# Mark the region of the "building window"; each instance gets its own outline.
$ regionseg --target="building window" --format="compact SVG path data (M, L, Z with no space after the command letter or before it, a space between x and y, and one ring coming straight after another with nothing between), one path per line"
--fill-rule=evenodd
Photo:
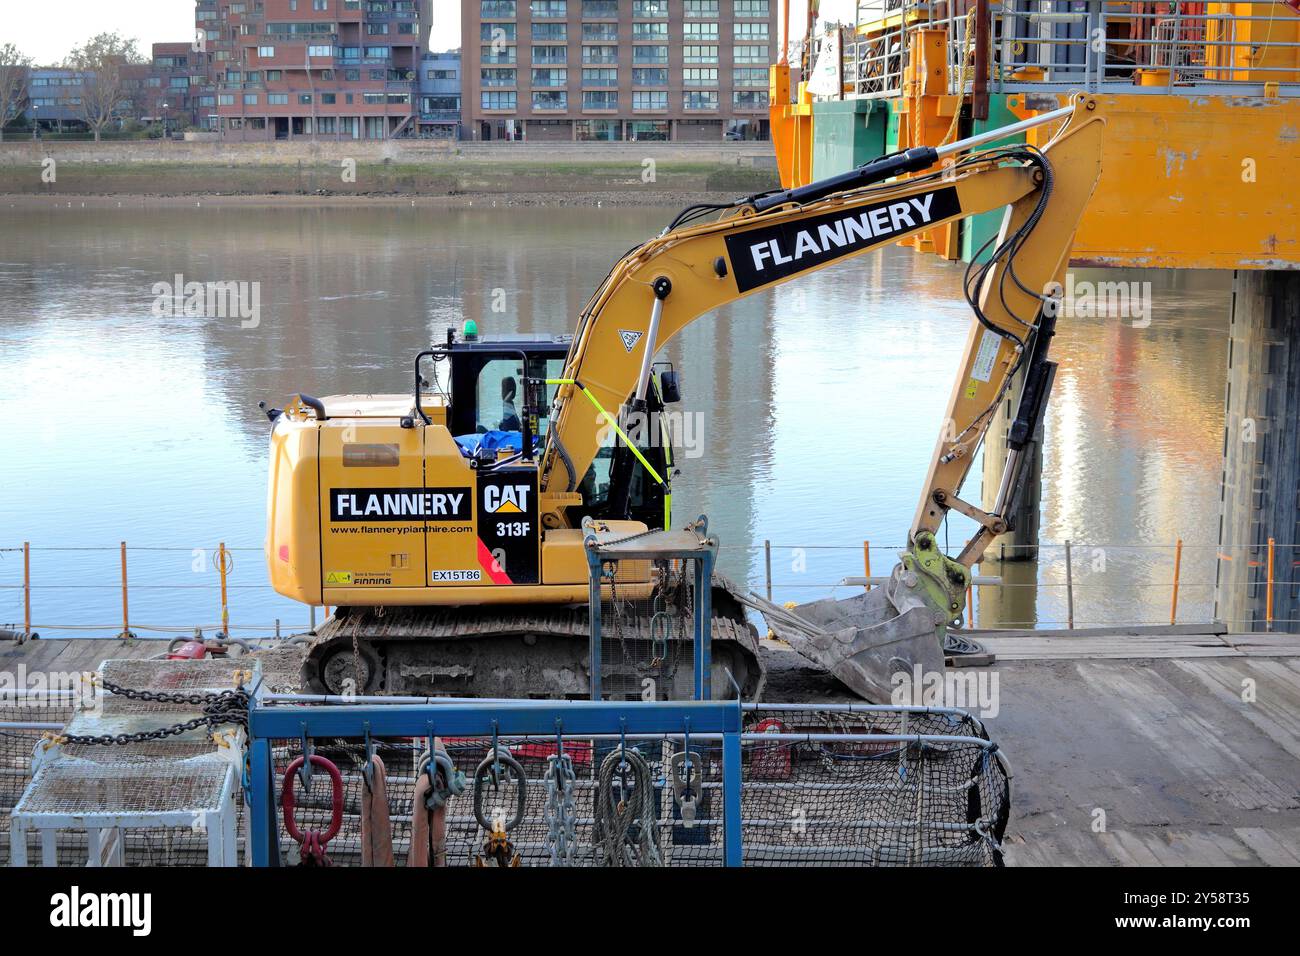
M517 37L516 25L512 23L481 23L480 28L480 36L482 41L497 44L516 41Z
M683 35L686 42L715 41L719 38L718 22L687 22L683 24Z
M591 17L618 18L618 5L617 0L583 0L582 7L582 17Z
M736 45L733 50L733 61L738 64L753 63L764 64L768 63L768 47L764 45Z
M517 109L517 92L489 91L482 91L481 96L481 108L485 110L509 110L513 111Z
M331 57L333 54L333 48L328 45L312 45L308 47L308 53L309 57Z
M639 18L668 17L668 0L633 0L633 16Z
M258 54L259 58L275 58L275 46L258 46Z
M321 93L321 101L322 105L335 105L337 102L337 93Z
M583 93L583 110L608 110L613 111L618 109L618 93L611 91L588 91Z
M268 105L287 105L289 101L287 93L267 93L267 101Z
M664 68L638 68L632 70L632 81L634 86L668 86L668 70Z
M668 107L668 91L633 91L632 96L632 110L637 111L666 111Z
M532 95L532 107L534 111L567 111L567 91L534 91Z
M516 86L516 69L484 68L481 72L481 86L485 88L507 88Z
M234 94L218 94L217 101L219 106L233 106L235 101ZM37 105L53 104L54 100L32 100ZM267 101L270 101L270 96Z
M582 51L582 63L587 64L618 64L618 46L583 46Z
M618 37L618 23L583 23L582 28L582 38L584 42L597 41L616 41Z
M282 70L267 70L265 74L267 82L275 81L279 82L282 78Z
M737 22L733 24L733 36L738 41L767 41L769 37L768 26L766 22L759 21L757 22Z
M693 91L686 91L683 95L683 105L685 110L692 111L716 111L719 107L719 99L716 91L703 92Z
M516 19L516 0L481 0L480 11L480 18L485 19L501 18L506 19Z
M637 41L668 39L668 22L634 22L632 26L632 40Z
M719 14L719 0L685 0L684 7L684 15L688 18L701 18L712 17L716 18Z
M532 87L548 87L561 88L567 86L567 69L543 69L532 69L531 83Z
M259 96L255 93L245 93L243 96L243 104L247 106L254 106L258 104Z
M734 91L733 96L733 106L738 109L766 109L769 105L769 95L767 91L749 90L751 91Z
M669 47L665 45L656 45L652 46L637 46L633 48L633 63L638 64L667 64Z
M668 141L670 137L670 123L666 121L634 121L628 124L628 139L632 141Z
M618 71L614 69L582 69L582 82L585 87L618 87Z
M567 38L567 23L542 23L534 22L531 27L531 36L534 41L551 42L565 42Z
M733 12L736 17L768 17L770 13L770 0L733 0Z
M568 48L564 46L533 46L531 53L533 65L566 65Z
M554 18L563 18L567 16L567 5L566 0L533 0L530 4L530 12L533 19Z
M370 23L366 24L366 31L367 35L388 35L390 31L390 25L385 22L381 23Z
M305 94L299 94L298 101L300 105L311 105L313 101L313 95L309 93Z
M387 60L390 56L390 48L386 46L369 46L364 48L364 57L369 60Z
M683 62L687 64L718 64L719 49L718 45L688 45L683 48Z
M770 81L768 70L761 68L754 68L736 68L733 72L733 86L738 87L768 87Z
M513 64L517 62L517 47L512 45L499 47L493 46L481 46L481 62L485 63L506 64Z
M349 69L344 71L344 77L346 81L351 81L355 82L360 80L360 71L357 69Z
M580 120L575 123L575 136L578 141L619 141L621 137L621 122L617 120Z
M683 86L688 87L716 87L718 83L718 70L714 68L684 68L683 73Z

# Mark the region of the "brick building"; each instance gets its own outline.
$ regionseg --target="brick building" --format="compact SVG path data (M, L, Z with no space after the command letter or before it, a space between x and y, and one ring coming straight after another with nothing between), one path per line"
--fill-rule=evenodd
M768 138L769 65L775 60L777 37L777 0L462 0L463 124L470 139L689 141L717 142L727 138L764 139Z
M419 68L427 40L432 0L198 0L195 23L209 62L210 87L200 95L206 110L206 127L220 130L226 139L255 141L304 137L351 139L383 139L413 133L419 122Z

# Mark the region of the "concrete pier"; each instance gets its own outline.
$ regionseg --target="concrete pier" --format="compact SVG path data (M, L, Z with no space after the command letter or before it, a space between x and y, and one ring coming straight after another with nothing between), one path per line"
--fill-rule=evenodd
M1225 410L1224 455L1214 616L1235 631L1266 630L1269 611L1269 539L1275 539L1271 611L1274 630L1300 632L1300 605L1295 584L1300 518L1300 271L1239 270L1235 278L1230 329L1229 363Z

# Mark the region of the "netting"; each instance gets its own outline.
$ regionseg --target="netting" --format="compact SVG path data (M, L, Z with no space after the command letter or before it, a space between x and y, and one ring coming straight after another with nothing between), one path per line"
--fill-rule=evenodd
M689 699L693 696L693 654L696 561L663 559L650 562L606 560L602 565L602 579L614 586L603 589L600 620L602 696L612 700ZM650 586L621 583L626 575L618 567L622 564L651 567Z
M909 865L978 866L1001 865L1000 844L1009 813L1009 777L977 720L957 713L827 710L751 711L742 745L741 827L744 864L760 866ZM716 866L723 865L723 790L721 741L690 739L688 784L683 736L650 739L563 738L563 750L573 771L568 786L555 774L556 738L501 738L499 744L516 759L527 781L522 817L507 835L521 866L605 866L616 855L623 865ZM443 739L447 754L470 779L467 790L447 803L445 849L447 866L493 865L487 848L489 834L474 814L474 770L493 751L490 738ZM360 863L364 747L357 741L315 740L313 751L338 765L344 781L343 824L326 851L335 866ZM410 846L416 768L424 740L381 742L377 751L385 763L395 861L404 866ZM296 820L301 829L324 829L331 813L330 782L318 770L307 793L297 790ZM505 773L499 787L483 786L482 810L488 820L513 817L519 787L512 776ZM278 740L272 746L278 788L287 765L302 752L299 740ZM298 852L280 821L280 848L284 864L298 863ZM622 759L624 746L641 757L648 775L640 778ZM620 805L626 814L645 806L645 817L629 821L615 817Z

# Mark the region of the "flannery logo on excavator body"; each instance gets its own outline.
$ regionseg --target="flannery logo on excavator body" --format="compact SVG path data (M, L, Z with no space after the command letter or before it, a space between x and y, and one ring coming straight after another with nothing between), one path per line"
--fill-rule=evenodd
M955 187L946 187L914 196L788 222L724 237L739 291L743 293L895 239L908 231L958 215L962 212Z

